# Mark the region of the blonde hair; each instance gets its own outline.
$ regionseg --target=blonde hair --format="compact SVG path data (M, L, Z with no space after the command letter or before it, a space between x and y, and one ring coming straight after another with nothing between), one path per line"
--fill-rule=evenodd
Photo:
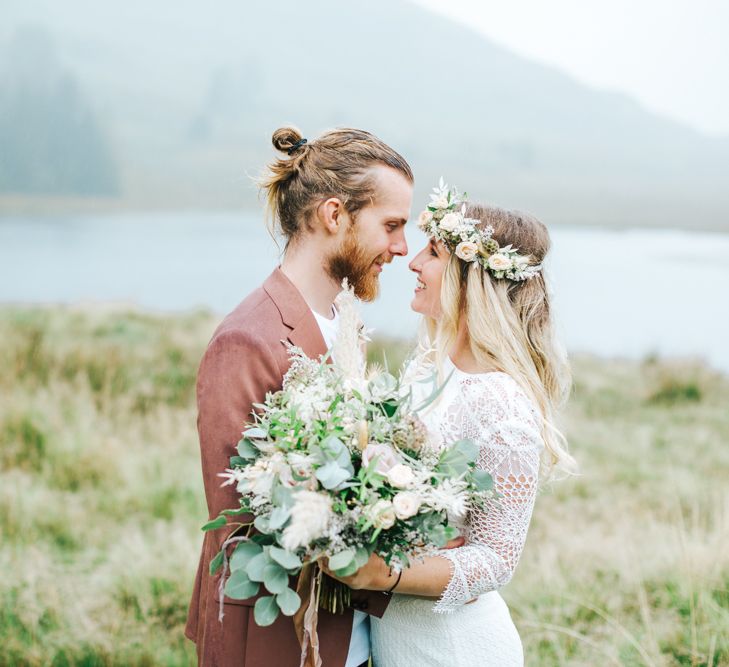
M345 209L354 219L358 211L374 201L377 185L370 168L379 164L393 168L402 174L412 183L414 178L410 167L403 157L375 136L363 130L348 128L338 128L327 131L314 140L303 143L303 135L295 126L285 126L276 130L272 137L273 147L286 155L273 161L258 184L265 193L270 232L283 234L287 244L309 227L310 214L321 201L331 197L338 197L343 203Z
M465 318L469 347L479 366L504 372L511 376L538 408L542 417L542 434L545 445L545 465L549 473L572 473L576 471L576 462L568 452L565 439L555 424L556 411L566 402L571 386L571 376L566 357L555 339L549 294L542 272L530 279L521 282L494 278L476 262L466 262L451 254L443 276L441 288L441 314L438 320L427 318L423 343L430 349L442 377L443 362L457 340L460 322ZM534 217L518 212L472 203L467 205L466 216L480 220L479 227L490 225L494 228L493 238L502 246L512 244L521 254L530 255L530 264L542 263L550 247L550 239L546 227Z

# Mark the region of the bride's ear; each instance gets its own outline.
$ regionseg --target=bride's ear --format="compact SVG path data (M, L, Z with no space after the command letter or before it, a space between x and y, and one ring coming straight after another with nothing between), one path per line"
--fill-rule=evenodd
M331 197L321 202L316 209L316 213L317 217L323 226L330 234L335 235L339 234L340 230L348 223L348 216L340 199L336 197Z

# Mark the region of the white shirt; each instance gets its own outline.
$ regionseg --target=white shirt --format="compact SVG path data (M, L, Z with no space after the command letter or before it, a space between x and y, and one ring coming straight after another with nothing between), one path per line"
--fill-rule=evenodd
M354 610L352 633L345 667L357 667L368 660L370 653L370 629L369 616L362 611ZM339 329L339 314L332 305L333 318L327 318L312 310L314 316L320 328L327 349L331 349Z

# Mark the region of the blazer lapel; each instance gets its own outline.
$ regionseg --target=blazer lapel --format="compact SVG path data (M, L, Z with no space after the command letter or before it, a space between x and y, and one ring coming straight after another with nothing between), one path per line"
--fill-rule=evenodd
M280 313L284 324L290 329L287 339L290 343L301 348L310 357L315 359L326 353L326 346L320 329L312 312L299 291L280 269L276 268L263 284L264 289L273 301Z

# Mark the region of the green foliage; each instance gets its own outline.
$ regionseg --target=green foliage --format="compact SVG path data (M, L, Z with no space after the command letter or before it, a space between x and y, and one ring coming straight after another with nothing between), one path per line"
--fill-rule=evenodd
M0 665L98 665L111 666L196 665L195 648L182 634L202 537L198 530L207 513L200 476L194 401L194 373L216 321L202 314L156 317L133 312L84 312L65 308L35 309L0 308L0 569ZM700 366L655 361L639 364L578 359L575 364L576 386L563 427L581 467L581 476L548 487L538 498L526 547L512 582L502 591L524 643L527 663L546 667L588 665L729 665L729 548L727 544L725 471L729 468L729 381ZM236 595L254 594L265 578L299 566L294 557L258 536L237 546L230 560ZM259 605L267 619L294 614L301 600L287 587ZM358 567L370 557L367 549L360 549L349 566ZM698 388L698 401L693 390L664 391L679 384ZM391 370L397 367L398 352L387 352ZM260 583L248 575L253 559L261 557L253 570Z

